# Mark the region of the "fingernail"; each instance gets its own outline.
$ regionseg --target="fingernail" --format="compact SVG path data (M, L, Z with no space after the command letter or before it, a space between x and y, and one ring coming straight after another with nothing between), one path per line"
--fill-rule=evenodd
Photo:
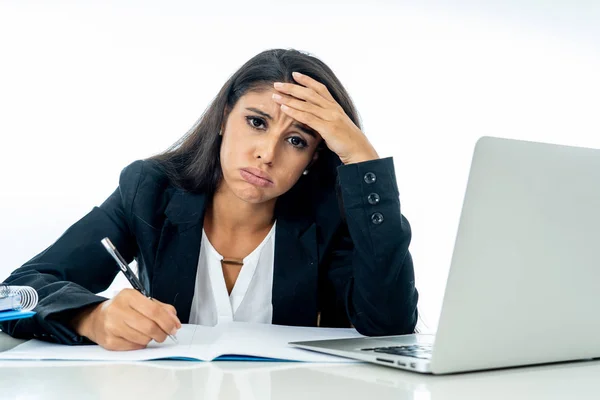
M292 71L292 75L295 77L300 77L304 75L298 72L294 71L293 73Z
M275 82L274 85L276 88L281 88L283 85L283 83L279 82Z
M273 99L277 100L281 100L282 98L283 97L279 95L274 93L272 96Z
M171 335L175 335L177 332L177 328L173 328L170 333Z

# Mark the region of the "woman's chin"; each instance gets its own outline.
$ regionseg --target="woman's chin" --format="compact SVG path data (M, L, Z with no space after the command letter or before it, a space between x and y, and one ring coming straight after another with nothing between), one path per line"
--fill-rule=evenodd
M236 196L245 202L252 204L259 204L264 203L272 199L273 197L268 195L265 191L266 190L255 187L249 187L236 191Z

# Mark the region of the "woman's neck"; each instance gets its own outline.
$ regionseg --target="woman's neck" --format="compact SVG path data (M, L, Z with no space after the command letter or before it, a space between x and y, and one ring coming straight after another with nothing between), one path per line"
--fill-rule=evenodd
M224 235L229 235L235 237L258 234L268 231L272 226L274 221L273 217L275 204L275 200L258 204L254 204L245 202L234 195L231 191L221 190L217 190L207 207L204 219L204 228L207 233L213 233L216 227L219 232L219 236Z

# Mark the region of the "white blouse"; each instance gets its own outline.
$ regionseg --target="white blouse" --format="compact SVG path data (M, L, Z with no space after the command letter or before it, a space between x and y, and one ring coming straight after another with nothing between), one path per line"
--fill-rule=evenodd
M200 252L198 263L195 288L190 314L189 323L201 325L213 326L220 322L239 321L266 323L272 323L272 290L275 241L275 223L263 241L244 259L242 267L230 295L227 290L221 263L223 256L219 254L209 241L203 228Z

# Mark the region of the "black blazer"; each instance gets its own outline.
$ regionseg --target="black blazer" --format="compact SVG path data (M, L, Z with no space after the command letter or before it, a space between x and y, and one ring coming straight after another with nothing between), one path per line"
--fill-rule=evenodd
M392 157L340 166L338 170L345 223L335 191L323 197L310 214L276 205L275 215L277 219L272 296L274 325L316 326L319 312L321 326L348 327L351 323L362 334L374 336L413 333L417 320L417 299L412 261L408 248L411 237L410 225L401 213ZM99 241L108 236L128 262L138 261L140 280L154 298L174 306L182 323L188 322L194 289L207 196L184 191L173 186L155 161L135 161L122 170L117 190L103 203L74 224L52 245L17 269L4 282L8 284L33 286L38 291L40 300L33 318L0 323L2 330L16 337L35 338L69 344L90 343L87 339L76 334L66 323L80 308L107 300L94 294L106 290L119 270Z

